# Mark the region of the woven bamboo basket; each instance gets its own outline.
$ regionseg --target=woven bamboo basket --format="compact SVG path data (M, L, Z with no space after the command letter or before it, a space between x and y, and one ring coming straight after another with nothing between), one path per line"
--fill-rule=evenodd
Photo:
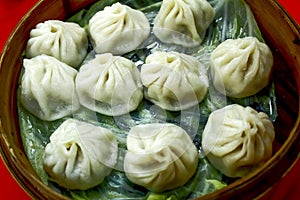
M246 0L253 12L266 41L273 51L275 62L273 77L277 94L278 118L275 124L276 134L274 145L274 154L268 162L254 173L236 181L224 188L201 198L202 199L230 199L235 198L252 199L260 195L271 187L275 182L279 180L295 161L299 153L300 147L299 105L300 83L300 28L280 5L276 0ZM12 174L29 195L36 199L67 199L65 197L51 189L42 183L30 164L25 154L22 144L18 122L16 98L16 92L18 85L18 80L21 67L21 61L20 57L24 50L30 31L38 23L50 19L58 19L63 20L70 16L81 9L90 5L96 0L41 0L25 15L11 34L5 46L0 62L0 137L1 153L7 166Z

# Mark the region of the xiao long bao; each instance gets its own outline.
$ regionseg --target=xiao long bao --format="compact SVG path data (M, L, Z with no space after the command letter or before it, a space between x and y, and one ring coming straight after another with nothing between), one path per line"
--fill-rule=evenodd
M145 93L145 98L149 100L164 109L174 111L184 110L196 105L203 100L207 92L209 84L205 66L194 57L186 54L175 52L162 52L158 51L148 56L145 63L141 68L141 79L143 84L146 88Z
M275 133L273 125L266 113L258 112L250 107L244 107L237 104L233 104L212 112L210 115L202 136L202 147L210 162L219 170L228 177L243 177L256 169L267 161L272 156L272 144L275 137Z
M75 81L76 85L76 89L81 105L82 105L91 110L110 116L116 116L126 114L136 109L143 98L143 89L141 84L139 71L135 64L130 60L120 56L114 56L110 53L96 54L94 58L81 67Z
M198 151L192 140L185 130L178 126L166 123L165 124L154 123L150 124L146 124L134 126L128 133L127 142L127 146L128 150L125 156L124 163L124 170L129 180L134 183L143 186L152 191L157 192L161 192L184 185L193 175L196 171L198 164Z
M207 29L214 19L215 15L215 12L211 5L205 0L188 0L164 0L160 9L154 21L153 31L156 37L163 42L168 43L180 45L187 47L191 47L196 46L200 44Z
M117 162L118 147L117 141L114 135L110 130L88 123L72 119L67 119L56 129L50 137L50 141L45 148L43 159L43 165L46 172L50 175L50 179L63 187L70 189L78 189L83 190L88 189L100 184L104 179L110 173Z
M93 44L94 48L97 53L107 53L109 52L115 55L121 55L136 49L150 34L150 25L147 18L143 12L131 8L131 7L118 3L116 3L111 6L106 7L102 10L98 12L90 19L89 24L89 32L92 39Z
M48 121L52 121L64 117L73 113L79 109L80 105L75 88L75 78L77 75L77 70L60 61L53 57L45 55L40 55L30 59L24 59L23 64L25 70L21 82L21 93L20 98L23 106L31 113L43 120Z
M31 30L30 34L30 38L28 41L26 51L26 55L29 59L38 55L44 54L52 56L65 63L73 67L78 68L81 63L87 54L88 44L88 37L84 29L75 23L59 21L60 20L49 20L42 23L37 24L35 28Z
M247 38L233 39L229 39L220 44L212 53L211 58L211 72L215 88L225 95L236 98L241 98L250 96L255 94L268 85L270 79L273 63L273 58L272 53L268 46L254 37L245 37Z

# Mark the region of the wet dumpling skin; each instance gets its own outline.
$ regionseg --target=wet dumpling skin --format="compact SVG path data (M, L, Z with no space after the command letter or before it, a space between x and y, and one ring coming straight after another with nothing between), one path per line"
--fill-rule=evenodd
M273 64L273 58L271 50L265 43L261 42L255 37L245 37L247 38L229 39L220 44L212 53L211 58L211 72L213 79L213 84L216 89L227 96L237 98L247 97L255 94L267 86L270 80Z
M100 184L111 171L114 167L117 161L118 145L115 136L110 130L74 119L67 119L58 127L50 137L50 141L46 146L43 158L43 165L45 170L49 175L51 180L57 183L61 186L70 189L86 190Z
M208 27L212 22L215 16L215 12L211 5L205 0L163 0L162 5L157 16L154 21L153 31L156 37L163 42L173 44L181 45L187 47L191 47L199 45L202 41L203 35Z
M272 155L272 144L275 137L275 133L273 125L266 114L262 112L258 112L250 107L244 107L237 104L233 104L212 112L210 115L202 136L202 147L210 162L219 170L228 177L242 177L252 172L266 162Z
M208 77L204 65L192 56L186 54L175 52L160 52L158 51L148 56L145 63L141 68L141 78L142 82L145 87L145 98L149 100L164 109L174 111L178 111L190 108L203 100L208 90Z
M94 58L83 65L80 69L75 81L76 85L76 91L77 91L80 103L85 107L93 111L110 116L117 116L129 113L137 108L143 98L143 89L141 84L139 71L134 63L130 60L120 56L115 56L109 52L104 54L97 54Z
M115 55L121 55L136 49L145 39L147 39L150 33L150 25L147 18L143 12L133 9L129 6L118 3L116 3L111 6L108 6L94 15L89 22L89 33L93 43L94 48L97 53L111 53Z
M38 24L35 28L31 30L29 39L27 43L26 51L26 55L28 58L32 58L38 55L44 54L52 56L65 63L77 69L87 54L88 44L88 38L87 34L84 29L75 23L56 20L49 20Z
M23 63L24 67L24 74L22 75L20 99L23 106L30 112L39 118L46 121L52 121L70 115L80 108L79 102L75 88L75 79L78 71L53 57L45 55L40 55L30 59L24 59Z
M199 158L198 157L198 152L190 137L185 130L178 126L171 124L161 124L156 123L152 124L138 125L132 128L128 134L127 141L127 146L128 150L125 156L124 163L124 168L126 175L131 182L143 186L152 191L157 192L161 192L184 185L193 175L197 168Z

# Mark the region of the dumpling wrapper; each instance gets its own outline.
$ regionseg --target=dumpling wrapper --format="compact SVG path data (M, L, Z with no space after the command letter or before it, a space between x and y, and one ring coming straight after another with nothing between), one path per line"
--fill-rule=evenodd
M81 67L76 78L76 89L81 104L85 107L93 111L99 112L99 113L111 116L117 116L129 113L137 108L143 98L143 89L141 84L139 71L133 62L130 60L120 56L114 56L110 53L106 53L104 54L97 54L93 59L89 61Z
M267 86L270 80L273 63L273 58L271 50L265 43L261 42L255 37L245 37L247 38L229 39L220 44L212 53L211 58L211 75L212 73L214 87L220 92L230 97L239 98L247 97L255 94Z
M163 42L168 43L180 45L187 47L191 47L196 46L200 44L205 33L207 29L214 19L215 15L215 11L209 3L205 0L163 0L162 5L154 21L153 31L156 37Z
M125 156L124 163L124 168L126 175L131 182L143 186L152 191L157 192L161 192L178 187L183 185L192 177L196 170L198 165L198 152L192 140L185 130L178 126L171 124L161 124L156 123L152 124L148 124L138 125L134 127L129 131L127 139L127 145L128 151Z
M64 117L73 113L81 107L75 89L75 79L78 71L53 57L45 55L40 55L30 59L24 59L23 64L25 69L21 82L21 90L20 99L23 106L31 113L43 120L48 121L52 121Z
M141 79L143 84L146 88L145 93L145 98L149 100L164 109L174 111L178 111L190 108L203 100L208 90L208 79L205 66L194 57L186 54L175 52L155 52L147 57L145 64L141 68Z
M138 10L133 9L129 6L123 5L118 2L111 6L107 6L102 10L98 12L90 19L89 24L89 32L92 39L93 44L94 48L97 53L111 53L115 55L121 55L129 52L134 50L139 47L142 42L147 39L150 34L150 25L147 18L144 13Z
M272 144L275 137L275 133L273 125L266 114L262 112L258 112L250 107L244 107L237 104L233 104L212 112L209 117L202 136L202 146L203 150L214 167L224 174L229 177L242 177L254 171L268 160L272 155Z
M88 44L88 38L87 34L84 29L77 24L76 23L59 21L60 20L49 20L38 24L35 28L31 30L29 39L27 43L26 51L26 55L28 58L32 58L38 55L46 54L47 55L52 56L65 63L77 69L87 54Z
M50 137L50 141L46 146L43 158L43 165L46 172L50 175L50 179L65 188L72 189L85 190L99 185L107 175L109 175L112 169L116 165L118 152L118 145L115 136L110 130L84 122L73 119L68 119L60 125Z

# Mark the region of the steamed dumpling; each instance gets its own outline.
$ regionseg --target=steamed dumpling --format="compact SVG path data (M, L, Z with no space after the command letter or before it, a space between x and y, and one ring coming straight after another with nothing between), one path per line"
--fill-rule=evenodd
M123 57L118 56L114 56L110 53L96 55L94 59L91 60L81 67L76 79L76 88L79 98L81 104L91 110L107 115L114 116L128 113L136 109L143 98L143 94L142 85L140 79L140 75L139 71L133 62Z
M25 69L21 83L21 101L24 107L30 112L42 120L51 121L67 116L79 109L80 105L75 89L75 78L77 74L77 71L71 67L53 57L45 55L41 55L30 59L24 59L23 64Z
M29 59L38 55L44 54L52 56L65 63L73 67L79 67L84 58L87 54L88 42L88 38L86 33L84 29L75 23L59 21L60 20L49 20L38 24L35 28L31 30L30 34L30 38L28 41L26 51L26 55Z
M205 0L163 0L162 5L157 16L154 21L154 27L153 29L155 36L163 42L168 43L182 45L188 47L199 45L201 43L203 35L208 27L212 22L215 16L215 12L211 5Z
M213 83L216 89L222 93L230 97L239 98L250 96L255 94L268 85L273 64L273 59L272 52L266 44L261 42L256 37L245 37L247 38L233 39L229 39L220 44L212 53L211 58L211 72L213 79Z
M109 175L112 169L115 165L117 161L118 145L114 135L110 130L84 122L73 119L68 119L61 124L50 137L50 143L48 143L45 149L43 160L43 165L45 170L49 175L51 180L57 183L61 186L70 189L86 190L100 184L107 175Z
M265 163L272 155L272 143L275 136L273 124L265 113L258 112L250 107L245 107L235 104L233 104L212 112L205 127L202 138L202 147L210 162L219 170L228 177L242 177L253 171L258 167Z
M195 58L189 55L176 52L155 52L148 56L145 63L141 68L141 79L143 84L146 88L145 97L152 102L164 109L174 111L184 110L196 105L203 100L207 92L208 84L208 80L205 67Z
M150 25L146 17L143 12L130 8L129 6L123 5L119 3L116 3L111 6L106 7L102 10L98 12L90 19L89 24L89 32L91 37L94 44L95 51L98 53L112 53L117 55L121 55L136 49L150 34Z
M155 123L151 124L138 125L132 128L128 134L127 141L127 145L128 151L125 156L124 164L124 168L126 175L131 182L143 186L152 191L156 192L160 192L178 187L184 185L193 175L197 169L198 161L198 151L187 132L180 127L172 124L159 124Z

